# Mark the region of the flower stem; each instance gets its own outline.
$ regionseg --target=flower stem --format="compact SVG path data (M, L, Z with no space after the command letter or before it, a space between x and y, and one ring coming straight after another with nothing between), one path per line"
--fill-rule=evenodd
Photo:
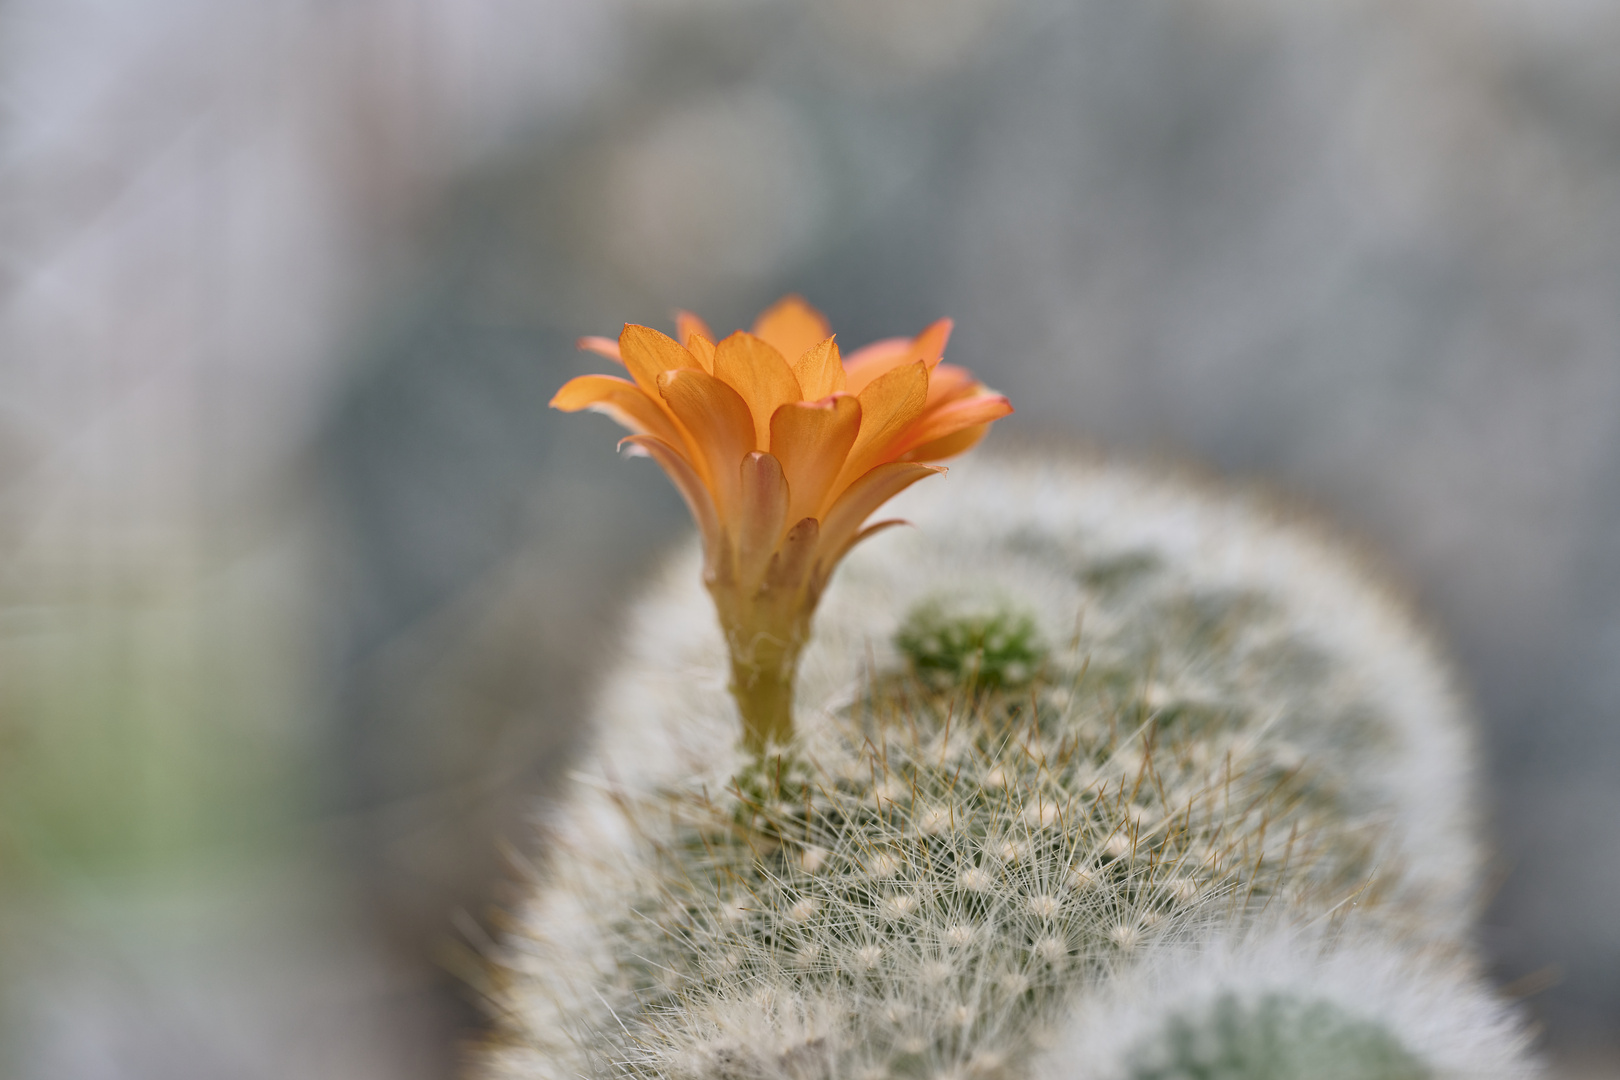
M767 588L736 588L731 582L708 582L714 598L727 642L731 671L730 690L741 714L744 748L755 754L764 754L769 747L786 745L794 735L793 706L797 667L803 646L808 641L814 602L800 590L775 590Z
M763 754L770 746L787 744L794 734L793 703L798 646L783 648L777 643L756 643L749 656L732 649L730 689L741 713L744 747L756 754Z

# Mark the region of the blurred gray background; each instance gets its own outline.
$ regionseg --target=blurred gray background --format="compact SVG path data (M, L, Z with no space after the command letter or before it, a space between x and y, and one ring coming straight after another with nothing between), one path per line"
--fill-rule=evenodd
M655 555L688 527L657 470L614 458L612 425L544 408L564 378L599 366L571 341L688 307L729 329L787 290L808 295L850 344L955 317L952 351L1019 407L996 439L1074 438L1122 455L1173 458L1275 486L1336 521L1406 587L1460 664L1480 713L1495 888L1481 937L1498 980L1527 1001L1566 1075L1620 1076L1620 246L1620 8L1610 0L366 0L9 0L0 7L0 544L0 1074L27 1079L448 1078L479 1017L462 979L532 842L524 817L571 745L621 605Z

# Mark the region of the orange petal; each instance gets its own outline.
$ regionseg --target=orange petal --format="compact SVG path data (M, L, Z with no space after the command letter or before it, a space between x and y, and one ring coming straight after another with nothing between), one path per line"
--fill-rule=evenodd
M968 427L988 423L1014 412L1010 402L1001 395L985 394L952 402L925 412L890 448L890 453L898 456L929 443L946 437Z
M990 428L989 422L964 428L952 434L916 447L902 455L899 460L919 462L938 461L960 454L973 447L986 436Z
M845 543L839 551L828 553L827 565L829 572L854 547L870 537L894 527L912 524L904 519L888 519L873 524L862 529Z
M737 533L738 576L743 583L754 584L762 579L787 525L790 496L788 483L778 460L770 454L756 451L745 456L740 465L741 512Z
M807 401L818 401L832 394L842 392L846 389L846 377L835 340L829 337L803 352L793 364L793 370L801 388L803 399Z
M712 554L721 532L715 505L709 490L690 462L670 443L651 435L633 435L621 440L621 445L630 444L651 457L663 468L685 500L703 537L706 551Z
M757 447L770 445L770 421L776 410L784 404L803 400L799 384L791 368L775 348L758 337L739 331L728 336L715 347L714 375L735 390L747 404L755 430Z
M692 336L700 336L711 342L715 341L715 336L706 323L701 317L681 309L676 315L677 340L684 346L690 349Z
M911 339L896 337L874 342L858 349L843 358L843 364L848 380L847 390L857 393L879 375L899 365L906 357L911 347Z
M889 447L921 413L927 397L928 372L923 362L918 361L882 374L858 395L862 411L860 431L834 486L835 493L888 457Z
M862 348L849 356L844 362L850 392L858 393L877 378L891 370L921 360L931 371L939 364L953 326L952 319L941 319L932 324L912 339L887 339Z
M796 358L832 334L825 317L797 295L787 295L759 316L753 327L753 334L771 344L784 358Z
M605 414L633 432L654 435L675 446L683 446L684 440L675 424L665 411L661 401L652 400L631 382L616 377L603 375L586 375L573 378L561 388L549 403L551 407L567 412L590 410Z
M659 376L667 371L686 368L700 369L701 365L695 357L671 338L651 328L627 323L619 339L620 353L636 384L652 398L658 399Z
M698 456L693 464L707 482L723 522L735 520L739 505L738 494L739 467L745 455L755 449L755 429L747 405L735 390L719 379L695 367L664 372L658 379L659 391L675 416L690 434L690 443Z
M983 384L978 382L971 372L959 366L941 363L930 372L928 398L925 409L931 409L939 405L968 396L973 393L986 390Z
M945 471L942 467L910 462L890 462L878 466L860 476L836 501L823 520L818 558L826 573L830 574L832 567L853 542L862 524L883 503L922 478Z
M911 524L903 519L889 519L872 524L842 541L836 550L824 546L818 554L818 560L812 571L813 576L810 582L810 596L819 596L837 565L851 549L866 539L894 527Z
M852 395L838 395L814 402L790 403L779 408L771 419L771 451L781 461L792 495L788 521L820 517L832 485L842 468L859 431L861 420L861 404Z
M701 334L694 334L685 341L685 347L698 361L704 371L714 374L714 363L715 347L709 338Z
M953 320L946 318L936 321L916 336L912 343L909 359L922 360L931 371L939 364L942 358L954 325Z
M789 594L805 586L814 567L814 557L818 548L820 523L814 518L803 518L790 527L771 559L762 583L768 589L780 590ZM806 597L810 606L814 606L817 596Z
M611 339L594 335L578 338L575 345L582 350L591 351L609 358L619 363L623 363L618 343Z

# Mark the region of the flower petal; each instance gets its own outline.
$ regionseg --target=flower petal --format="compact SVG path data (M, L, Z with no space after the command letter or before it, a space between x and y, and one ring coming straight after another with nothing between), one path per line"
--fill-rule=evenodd
M887 339L862 348L845 359L844 365L848 378L848 390L858 393L877 378L891 370L921 360L931 372L940 362L953 326L952 319L941 319L932 324L912 339Z
M861 542L879 533L894 527L911 525L909 521L899 518L882 520L862 529L847 541L839 551L831 554L829 565L833 568L852 549Z
M946 437L968 427L988 423L1014 412L1010 403L1004 396L988 393L952 402L926 412L889 448L890 453L898 457L926 444Z
M991 424L985 423L964 428L954 433L916 447L900 456L899 460L917 462L927 462L943 460L958 455L972 448L988 434Z
M825 545L818 553L818 559L811 572L809 595L818 598L838 564L855 546L870 537L894 527L912 524L904 519L888 519L873 524L842 541L835 550Z
M792 366L805 401L818 401L832 394L843 392L846 388L846 377L835 340L829 337L801 353Z
M881 375L858 394L862 412L860 431L834 486L835 492L847 486L860 476L889 457L889 447L921 413L927 397L928 372L923 362L918 361Z
M878 375L896 366L904 360L911 347L912 339L900 337L893 337L870 343L857 349L843 358L843 366L851 381L859 380L860 385L850 392L855 392Z
M825 317L800 297L792 294L784 297L761 314L754 324L753 334L771 344L783 357L791 361L832 334Z
M770 454L756 451L744 456L740 466L741 512L737 532L738 579L751 585L762 579L787 525L790 498L789 485L778 460Z
M714 363L715 347L709 338L701 334L694 334L685 341L685 347L698 361L704 371L714 374Z
M799 383L791 368L775 348L758 337L739 331L722 340L715 348L714 375L737 392L747 404L756 431L756 446L769 446L771 419L777 409L785 404L802 400Z
M662 467L686 502L703 538L706 552L713 553L721 532L720 522L713 499L708 488L690 462L670 443L651 435L633 435L621 440L621 445L630 444L650 457Z
M570 380L554 396L548 405L565 412L588 410L604 413L634 433L654 435L677 447L684 445L684 439L673 421L666 412L661 401L651 399L632 383L620 378L604 375L584 375Z
M780 460L792 494L787 520L796 522L806 517L821 517L831 487L841 470L858 434L861 422L861 404L852 395L836 395L819 401L790 403L780 407L772 417L770 447L773 454Z
M747 405L735 390L719 379L695 367L663 372L658 378L659 393L688 433L696 458L693 465L709 486L722 521L735 521L739 506L738 470L743 457L755 449L755 429Z
M930 372L929 383L929 393L925 411L950 401L956 400L987 389L982 383L978 382L971 372L959 366L941 363Z
M667 371L686 368L700 369L701 365L695 357L671 338L654 329L627 323L619 339L620 354L633 379L648 395L656 400L659 394L658 383L659 376Z
M618 343L610 338L592 335L578 338L575 346L582 350L591 351L622 364L623 362Z
M700 336L713 343L716 337L702 318L690 312L680 309L676 314L676 325L677 331L676 338L684 347L691 348L691 339L695 336Z
M820 523L814 518L803 518L793 524L771 558L762 582L765 588L791 594L807 586L818 545ZM807 599L813 608L817 597L813 595Z
M877 466L861 476L839 497L822 521L818 560L825 573L830 574L833 567L854 540L862 524L881 504L924 477L945 472L944 467L908 462L891 462Z
M937 321L926 328L914 338L911 347L910 358L923 361L931 371L940 363L954 326L953 319L945 318Z

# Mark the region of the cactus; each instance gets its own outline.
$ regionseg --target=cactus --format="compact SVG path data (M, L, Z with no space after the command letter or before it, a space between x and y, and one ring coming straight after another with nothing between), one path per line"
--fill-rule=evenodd
M1327 1080L1428 1080L1430 1071L1383 1027L1349 1015L1335 1005L1305 994L1297 997L1273 993L1246 1002L1233 993L1224 993L1205 1003L1196 1013L1172 1013L1152 1038L1139 1047L1127 1067L1129 1080L1243 1080L1257 1077L1296 1076Z
M948 611L943 602L935 601L913 610L895 636L895 644L908 659L912 672L939 690L961 685L969 688L1008 689L1024 685L1037 675L1048 654L1032 616L1000 607L981 612Z
M1035 1068L1040 1080L1141 1080L1311 1077L1315 1080L1524 1080L1536 1074L1526 1052L1526 1032L1512 1012L1493 999L1466 961L1451 951L1418 948L1352 927L1328 928L1269 918L1240 932L1168 943L1139 957L1132 969L1081 995L1061 1042Z
M602 687L594 750L546 816L544 861L488 983L501 1031L478 1057L486 1077L692 1077L1029 1076L1074 1026L1077 999L1122 1000L1142 960L1285 913L1381 936L1409 950L1463 951L1478 856L1472 834L1467 726L1442 664L1399 607L1339 550L1261 500L1108 465L1034 459L971 462L897 504L918 528L893 532L852 553L826 593L799 672L796 739L764 756L739 749L726 684L727 648L698 582L696 549L681 553L632 616L623 658ZM1316 1025L1268 1075L1294 1076L1311 1055L1354 1042L1396 1069L1427 1060L1351 1006L1283 995L1147 1008L1169 1040L1247 1039L1246 1031Z

